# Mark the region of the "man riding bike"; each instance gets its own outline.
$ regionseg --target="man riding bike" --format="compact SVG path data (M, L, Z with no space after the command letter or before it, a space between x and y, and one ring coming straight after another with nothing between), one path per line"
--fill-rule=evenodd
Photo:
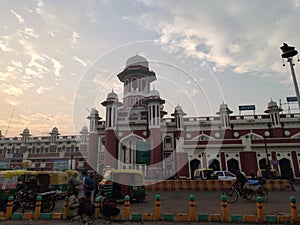
M242 174L240 170L236 170L236 173L235 174L237 179L236 180L235 184L237 185L239 194L242 196L244 196L244 186L247 180L243 173Z

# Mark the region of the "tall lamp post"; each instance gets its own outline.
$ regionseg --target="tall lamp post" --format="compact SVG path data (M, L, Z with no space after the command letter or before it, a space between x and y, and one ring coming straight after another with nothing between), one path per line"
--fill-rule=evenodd
M73 155L71 155L70 169L71 171L73 166L73 164L72 166L73 162Z
M266 161L267 165L265 166L267 166L266 171L266 178L269 178L270 176L270 171L271 167L269 158L267 144L266 140L266 136L263 136L264 140L265 149L266 157Z
M291 72L295 90L298 103L299 111L300 109L300 95L297 81L294 68L293 57L297 55L298 59L297 61L299 62L300 61L298 55L298 51L294 49L296 48L285 43L282 44L284 45L279 48L282 50L282 54L281 56L284 62L284 59L287 59L287 61L290 65ZM285 66L285 62L284 64L283 62L283 66Z

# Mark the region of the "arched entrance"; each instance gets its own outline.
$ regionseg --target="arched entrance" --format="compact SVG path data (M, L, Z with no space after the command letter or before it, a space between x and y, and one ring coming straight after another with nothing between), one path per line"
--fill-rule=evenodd
M280 160L279 159L279 163L281 175L282 179L294 180L294 177L293 172L291 167L291 163L289 159L284 158Z
M214 159L212 160L210 160L209 163L209 168L213 169L215 171L220 171L221 170L220 163L218 160Z
M190 161L191 176L192 179L194 179L194 171L199 168L201 164L200 161L201 160L195 159L194 159Z
M235 159L231 159L227 161L227 165L228 171L231 171L229 172L235 173L236 170L239 170L239 164L237 160Z

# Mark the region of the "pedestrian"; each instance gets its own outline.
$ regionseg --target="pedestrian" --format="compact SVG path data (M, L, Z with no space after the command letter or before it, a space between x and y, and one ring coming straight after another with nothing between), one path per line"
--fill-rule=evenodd
M79 190L78 188L74 188L72 194L69 195L67 199L67 218L70 220L75 220L76 216L78 216L79 200L78 198Z
M89 172L87 177L84 180L84 190L85 192L88 191L92 192L95 188L95 185L94 176L92 172Z
M256 172L255 174L254 170L251 170L250 176L252 180L258 179L256 177Z
M68 196L70 196L73 192L76 187L78 189L79 188L79 184L80 184L78 180L77 179L78 175L77 173L73 173L68 182Z
M84 194L84 197L80 198L79 201L79 208L78 213L81 217L82 220L87 220L92 217L94 216L95 212L95 207L91 200L91 193L90 191L86 191Z

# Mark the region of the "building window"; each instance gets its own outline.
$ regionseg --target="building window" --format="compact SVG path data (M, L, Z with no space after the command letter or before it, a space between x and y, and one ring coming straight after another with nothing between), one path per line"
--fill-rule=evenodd
M146 79L143 79L142 82L142 91L147 91L147 88L146 90L147 86L147 83Z
M44 149L46 154L47 152L48 154L49 149L47 148Z
M137 84L137 78L133 78L131 82L132 88L132 90L137 90L137 86L138 82Z
M164 145L165 148L172 148L172 138L170 136L166 136L165 138Z
M125 95L128 91L128 80L126 78L125 83L125 88L124 86Z

